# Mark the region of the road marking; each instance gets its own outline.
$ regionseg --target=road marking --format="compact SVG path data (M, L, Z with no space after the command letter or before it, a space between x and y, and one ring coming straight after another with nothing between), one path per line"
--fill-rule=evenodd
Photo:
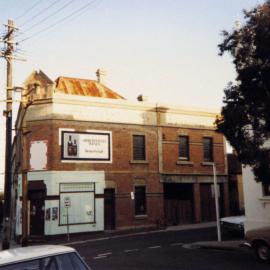
M125 253L135 252L139 250L137 249L132 249L128 250L124 250Z
M112 252L109 252L105 253L99 254L96 256L102 257L103 256L107 256L112 254Z
M106 252L108 253L103 253L96 255L98 256L93 257L93 259L102 259L107 258L107 256L112 254L112 252Z
M104 259L108 257L106 256L95 256L97 257L93 257L93 259Z
M174 243L170 244L170 246L183 246L185 244L181 243Z
M161 246L152 246L147 248L151 249L154 249L161 248Z

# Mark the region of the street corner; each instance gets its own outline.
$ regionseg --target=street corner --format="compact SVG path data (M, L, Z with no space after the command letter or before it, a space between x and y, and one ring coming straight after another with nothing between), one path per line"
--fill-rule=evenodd
M206 242L198 242L188 243L182 246L183 248L190 249L206 249L221 250L234 251L243 249L243 245L244 241L220 241L222 242L214 241L208 241Z

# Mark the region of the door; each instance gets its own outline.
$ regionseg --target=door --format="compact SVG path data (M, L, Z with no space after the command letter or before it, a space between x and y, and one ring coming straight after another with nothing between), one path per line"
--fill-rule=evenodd
M39 236L44 235L44 210L45 206L44 199L45 196L44 191L33 191L29 193L30 205L30 235L35 236Z
M212 184L201 184L200 187L201 207L201 213L202 221L212 221L216 220L215 198L214 195L214 185ZM219 201L220 211L221 215L223 213L222 210L223 208L221 207L222 201L222 193L220 190L219 194L220 194ZM220 189L220 185L218 185L219 189Z
M104 192L104 224L105 230L111 230L115 229L115 190L113 189L105 189Z
M164 197L165 211L165 215L166 223L169 225L188 224L193 222L193 193L192 184L174 183L164 183Z

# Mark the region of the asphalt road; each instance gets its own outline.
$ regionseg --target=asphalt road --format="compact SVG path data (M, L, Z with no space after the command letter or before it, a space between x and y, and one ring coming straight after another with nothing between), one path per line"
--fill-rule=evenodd
M205 241L216 240L215 228L209 228L207 229L202 229L182 231L172 231L148 233L131 236L118 236L107 239L95 241L86 241L70 245L77 249L93 270L112 270L159 269L167 270L176 269L182 269L207 270L218 269L223 270L243 269L247 270L252 269L261 270L266 269L270 269L270 265L261 263L256 260L251 252L244 248L238 251L227 251L204 249L188 249L183 247L184 244L200 241Z

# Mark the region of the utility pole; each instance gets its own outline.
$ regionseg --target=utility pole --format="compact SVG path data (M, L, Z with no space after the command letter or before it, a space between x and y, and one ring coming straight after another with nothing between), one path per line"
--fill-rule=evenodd
M4 200L4 214L3 227L4 225L2 248L4 250L9 249L10 245L10 235L11 231L10 228L11 224L10 219L11 197L11 163L12 139L12 109L13 75L13 67L12 63L14 58L13 59L14 47L14 33L17 29L15 28L13 20L8 20L7 28L7 32L2 40L6 45L4 50L0 56L6 59L7 63L6 100L6 110L4 111L4 115L6 118L6 138L5 161L5 177Z

